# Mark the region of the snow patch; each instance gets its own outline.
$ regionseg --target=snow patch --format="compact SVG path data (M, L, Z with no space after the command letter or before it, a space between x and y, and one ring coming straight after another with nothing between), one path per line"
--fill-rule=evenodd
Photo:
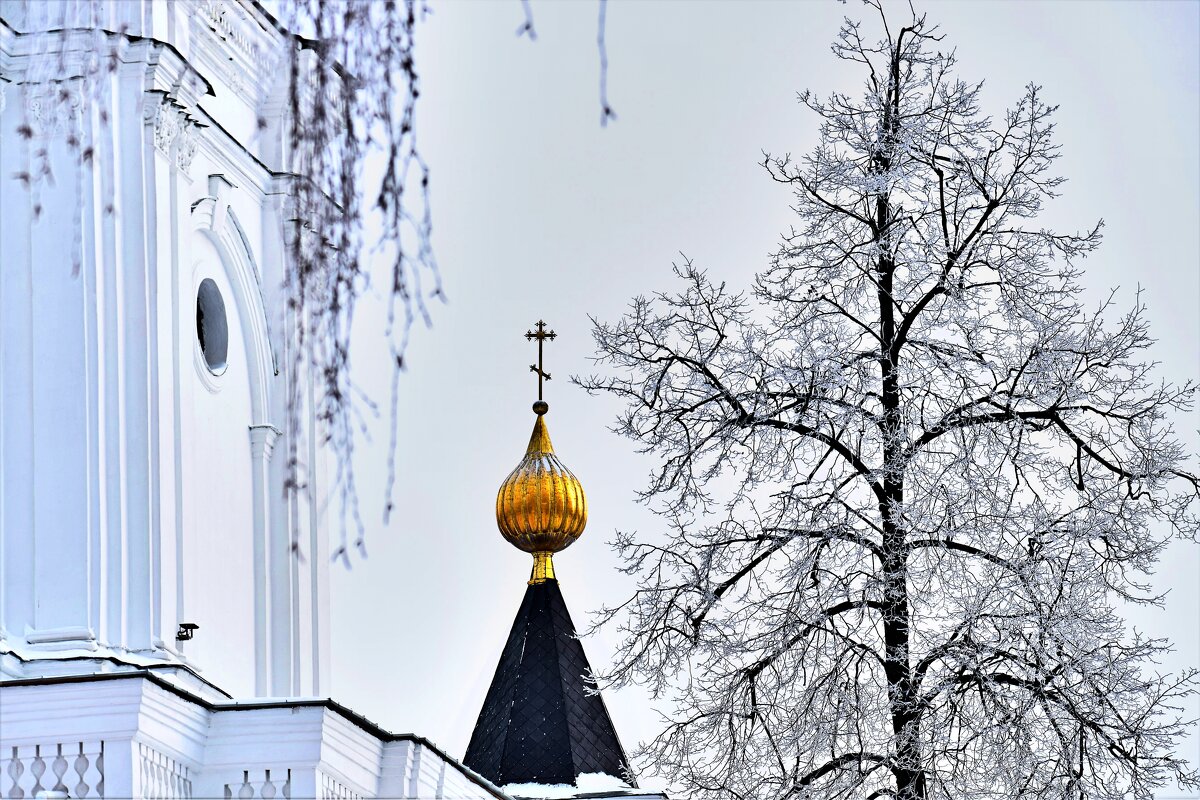
M576 785L564 784L550 784L532 783L510 784L501 787L504 793L518 798L543 799L572 798L578 795L608 792L618 792L622 794L634 788L620 778L603 773L582 773L577 778Z

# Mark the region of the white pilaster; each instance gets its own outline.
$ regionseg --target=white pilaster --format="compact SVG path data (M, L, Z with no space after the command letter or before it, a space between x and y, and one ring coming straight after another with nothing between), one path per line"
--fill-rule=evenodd
M278 573L286 566L286 553L278 553L271 540L271 456L281 431L271 425L257 424L250 427L251 463L253 486L254 581L255 661L255 688L258 695L287 695L290 688L287 681L289 671L290 637L286 624L289 617L286 591L281 593L279 586L287 577Z
M84 281L79 269L81 230L77 192L81 178L74 151L66 143L67 132L78 133L81 97L68 87L69 99L54 103L46 89L39 87L44 94L33 99L32 123L37 126L56 177L26 195L33 206L30 255L30 336L32 415L32 468L34 562L33 581L36 605L30 638L67 646L90 646L94 637L89 629L88 500L87 350Z
M29 145L6 137L6 145L0 148L0 193L6 200L0 219L0 240L3 244L3 267L0 271L0 353L0 488L0 611L0 631L12 636L23 636L25 627L32 624L34 607L33 458L32 329L32 286L31 265L32 207L27 186L18 176L29 173ZM6 90L5 110L0 117L4 132L15 131L25 115L24 89L12 86Z
M150 364L151 321L148 253L154 252L153 244L157 222L153 217L152 161L154 128L152 115L146 114L147 96L142 90L145 80L145 65L134 63L118 68L118 96L114 108L114 125L118 136L117 157L117 182L120 200L118 261L121 274L121 311L122 369L121 401L123 468L122 477L125 514L124 646L133 650L150 649L152 533L151 487Z

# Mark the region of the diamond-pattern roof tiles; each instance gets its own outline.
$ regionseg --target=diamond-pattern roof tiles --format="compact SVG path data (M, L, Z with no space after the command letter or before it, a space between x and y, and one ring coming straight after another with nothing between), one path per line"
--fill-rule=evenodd
M505 646L466 753L463 763L499 785L514 783L574 784L581 773L603 773L632 780L627 760L601 696L592 692L591 669L555 579L529 585Z

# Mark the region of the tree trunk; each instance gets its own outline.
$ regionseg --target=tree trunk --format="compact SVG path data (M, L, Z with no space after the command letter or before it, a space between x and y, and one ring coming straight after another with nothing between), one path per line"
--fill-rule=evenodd
M919 716L910 660L910 613L908 596L906 535L901 519L904 495L904 471L898 370L899 352L893 293L895 262L888 248L890 206L888 194L881 194L875 202L875 239L883 253L877 262L880 347L879 358L882 386L883 484L880 502L883 554L885 672L896 759L892 767L899 800L926 800L926 789L919 733ZM881 176L892 167L888 150L896 134L899 96L899 42L893 55L890 96L884 112L882 149L875 159Z
M883 339L880 362L883 380L882 401L884 425L884 476L882 497L879 504L883 534L883 556L885 668L896 760L892 768L900 800L925 800L926 794L918 728L918 711L909 655L910 623L907 576L907 549L905 532L900 520L904 492L899 413L900 398L896 365L891 346L895 333L891 288L894 263L884 257L880 262L880 299Z

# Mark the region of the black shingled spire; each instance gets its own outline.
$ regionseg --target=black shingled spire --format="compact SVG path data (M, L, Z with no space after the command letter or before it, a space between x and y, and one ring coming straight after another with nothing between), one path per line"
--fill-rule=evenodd
M636 787L622 747L601 696L593 691L592 672L555 579L529 585L505 646L462 763L498 785L516 783L573 784L582 773L603 773L624 779Z

